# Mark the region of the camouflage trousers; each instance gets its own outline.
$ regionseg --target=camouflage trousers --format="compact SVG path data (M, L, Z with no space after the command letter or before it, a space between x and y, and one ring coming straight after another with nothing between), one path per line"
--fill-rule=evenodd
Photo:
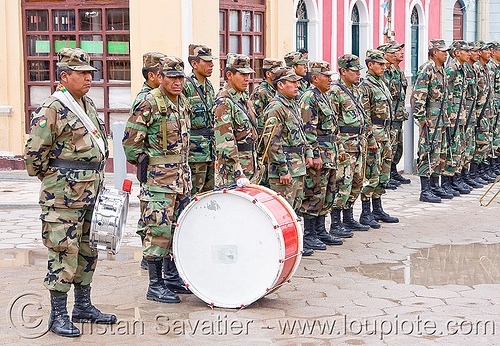
M483 118L479 120L479 121L476 127L476 146L474 154L473 161L478 164L487 162L487 157L491 155L492 135L490 131L490 118Z
M280 194L292 207L297 213L301 207L302 202L304 193L304 176L300 176L298 177L292 177L292 183L284 185L280 182L279 178L269 178L269 182L271 189Z
M496 113L498 114L493 117L492 116L491 122L492 128L491 126L492 132L492 151L495 158L499 156L500 142L500 114ZM498 115L499 119L495 119ZM495 127L495 123L496 121L496 125Z
M392 158L392 163L398 164L402 158L403 152L403 121L392 121L391 124L391 136Z
M429 177L431 175L440 175L444 168L447 156L447 150L445 136L445 127L440 125L437 129L432 126L429 129L428 137L429 143L432 147L432 139L434 136L433 147L433 151L426 142L426 137L427 135L422 127L420 126L418 147L417 170L419 176Z
M361 198L364 201L372 198L378 198L385 192L385 188L390 177L390 173L392 156L392 150L389 140L379 141L377 139L378 149L376 153L369 151L368 149L368 156L367 154L365 176L368 183L362 187Z
M143 256L149 259L165 257L171 252L172 237L175 229L175 225L178 217L190 200L190 196L186 194L181 194L157 192L153 192L143 189L139 197L141 205L141 221L145 226L145 237L143 241Z
M360 152L348 152L350 158L348 164L339 165L337 169L337 185L338 187L335 194L334 205L335 208L351 208L361 192L363 184L363 157Z
M464 128L462 125L458 125L455 135L454 133L453 135L454 127L449 129L450 133L451 143L448 143L448 139L446 137L447 147L446 158L446 163L442 174L446 176L452 176L461 173L462 169L462 156L465 149L465 141Z
M328 214L332 207L336 190L336 170L324 168L318 171L312 168L308 168L307 171L304 182L304 196L302 202L302 206L300 210L301 215L306 214L314 217Z
M50 290L55 290L63 292L68 292L72 283L84 286L89 285L92 281L92 279L97 262L97 251L90 248L89 243L90 226L92 217L93 209L77 209L48 207L42 206L42 211L40 218L42 221L42 236L43 244L48 248L48 260L47 273L43 284Z
M189 164L191 171L192 188L191 192L191 196L194 196L198 193L209 191L213 190L215 185L214 181L215 165L213 161L207 162L189 162Z
M467 127L466 131L464 127L465 132L464 137L464 144L465 148L463 153L461 157L462 161L462 167L466 165L472 161L474 154L476 145L475 136L475 124L471 124Z

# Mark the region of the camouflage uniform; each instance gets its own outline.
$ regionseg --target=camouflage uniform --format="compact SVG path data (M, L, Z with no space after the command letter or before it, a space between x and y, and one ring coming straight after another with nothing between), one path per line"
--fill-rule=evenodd
M191 120L189 162L191 170L193 186L191 194L193 196L201 192L209 191L214 189L214 178L215 168L214 164L215 154L214 123L213 107L215 94L212 84L207 77L202 85L194 73L184 81L183 94L187 98L192 110L191 114ZM206 46L190 44L189 47L189 57L197 57L206 61L211 61L216 58L211 55L211 49Z
M304 184L304 177L306 173L305 162L305 157L312 157L312 150L307 144L303 128L303 124L299 114L300 111L295 100L287 97L278 92L266 109L264 115L266 121L273 117L277 118L274 133L270 140L270 144L268 152L268 163L269 181L271 188L275 191L280 193L295 210L299 209L302 203ZM280 68L276 70L273 82L284 80L297 81L298 78L291 68ZM280 177L290 174L292 178L292 183L284 185L280 181Z
M493 58L491 58L487 65L490 71L491 75L491 79L493 86L493 99L494 115L492 118L493 130L492 128L493 138L493 153L495 158L499 158L500 138L500 74L500 63ZM500 43L496 42L491 43L492 50L496 50L500 49Z
M136 165L140 154L146 153L149 157L147 180L142 186L139 198L141 203L141 218L146 227L146 234L143 244L143 255L148 259L165 258L171 250L171 242L177 217L189 201L191 187L190 170L187 160L189 145L189 130L190 126L189 105L186 99L181 95L176 104L168 99L161 87L150 91L142 102L138 104L127 122L124 137L122 142L127 160L132 164ZM160 60L160 70L168 77L183 76L183 63L179 58L171 57L165 57Z
M83 96L82 101L86 113L104 140L105 150L104 156L94 141L91 134L77 115L55 96L49 96L31 116L30 133L25 147L26 167L29 175L38 177L42 182L40 197L43 243L48 249L48 268L44 283L49 290L67 292L72 284L86 286L91 283L97 260L97 251L89 248L89 233L94 204L104 178L103 174L104 162L108 155L108 150L104 122L99 118L96 107L90 98ZM95 71L89 64L90 59L87 53L79 49L65 49L59 52L58 66L66 67L76 70ZM60 165L60 161L73 165L95 164L95 168L64 168ZM62 58L66 53L75 52L72 56Z
M295 65L306 65L308 64L308 60L303 58L302 53L298 52L290 52L285 55L284 60L287 67L292 67ZM307 76L301 76L301 78L298 82L298 93L296 99L299 100L308 87L308 83L306 79Z
M227 84L218 92L214 106L215 122L215 135L217 166L217 171L221 178L220 186L234 184L240 177L245 177L251 180L255 181L256 177L257 165L256 146L258 137L257 132L257 121L252 105L246 92L239 93ZM249 61L249 57L230 53L227 56L227 67L235 68L239 73L250 73L255 72L250 68Z
M466 123L464 123L464 136L465 140L464 143L465 149L461 158L462 158L461 165L463 166L471 162L475 151L476 142L475 141L475 128L477 119L476 118L475 105L477 98L477 85L476 74L471 65L466 61L463 66L466 82L465 102L466 118Z
M302 118L304 125L304 129L308 143L313 149L313 159L322 158L322 168L318 171L311 167L307 168L307 174L305 179L304 198L302 204L301 213L310 216L320 216L329 213L333 205L336 189L336 178L337 156L339 152L344 152L342 144L339 145L337 137L338 131L337 119L325 95L315 86L312 84L301 97L299 103ZM310 63L311 72L317 72L328 75L334 74L330 70L330 64L323 61L315 61Z
M254 90L251 96L251 100L254 106L255 113L257 118L258 129L258 133L260 136L264 124L263 120L264 116L264 111L267 106L274 97L276 93L276 91L271 82L264 76L265 78ZM262 70L268 70L271 72L275 69L282 66L283 62L277 59L271 59L267 58L263 60Z
M363 187L361 194L361 199L365 201L371 198L379 198L384 191L390 176L392 153L390 138L390 122L392 114L390 93L382 79L372 74L368 73L366 78L362 82L360 86L361 94L361 103L367 114L368 120L366 126L366 134L369 146L377 144L379 148L377 152L367 152L365 177L367 178L368 184ZM370 50L366 53L378 56L386 62L381 51Z

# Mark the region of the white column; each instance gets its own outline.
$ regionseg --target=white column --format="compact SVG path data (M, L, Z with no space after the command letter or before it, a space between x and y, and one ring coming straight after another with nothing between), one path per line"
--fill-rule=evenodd
M477 39L482 41L488 42L489 36L489 0L478 0L477 3L478 8L477 9Z

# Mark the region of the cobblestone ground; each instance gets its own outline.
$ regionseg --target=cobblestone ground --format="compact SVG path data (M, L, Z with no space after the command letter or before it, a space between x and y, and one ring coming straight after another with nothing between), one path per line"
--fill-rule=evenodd
M185 345L379 345L460 345L464 344L487 345L499 344L500 322L500 244L499 204L496 200L487 208L479 207L479 198L487 189L474 190L471 194L438 204L426 204L418 201L419 189L418 178L411 175L412 183L389 192L383 198L385 211L400 218L400 224L383 224L381 229L357 233L342 246L330 247L302 260L298 270L291 282L244 309L212 309L194 295L181 296L181 304L162 304L146 300L148 274L138 266L141 255L140 241L134 232L138 216L137 183L130 206L126 232L120 253L114 259L102 254L94 279L92 295L94 304L103 311L115 313L121 321L116 326L79 325L83 335L79 338L71 340L60 338L49 332L41 336L47 325L49 310L49 295L42 284L46 266L46 251L41 242L39 214L37 203L39 182L26 176L26 172L0 172L0 278L0 303L4 310L0 317L0 343L50 345L58 343L85 344L164 344L173 343ZM67 310L71 311L73 298L71 293ZM359 201L355 207L355 216L360 214Z

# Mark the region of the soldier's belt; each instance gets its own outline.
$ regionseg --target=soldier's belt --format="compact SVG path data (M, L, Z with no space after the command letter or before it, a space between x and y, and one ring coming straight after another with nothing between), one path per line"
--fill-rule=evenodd
M294 153L299 153L304 154L306 149L305 150L305 146L295 147L297 146L282 146L283 152Z
M339 132L342 133L360 134L362 134L364 131L364 127L354 127L344 126L340 126L339 128Z
M442 102L438 101L433 101L435 102L429 102L427 103L428 107L435 108L441 108Z
M149 158L149 165L173 164L186 163L187 161L187 157L185 153L181 153L183 154L169 154L162 156L154 156Z
M455 104L459 104L461 99L462 98L457 97L453 97L453 103Z
M193 136L201 136L210 137L214 136L214 129L212 128L202 128L200 129L191 129L190 134Z
M256 149L256 143L237 143L238 151L255 151Z
M494 97L496 100L500 100L500 93L494 93Z
M391 120L389 119L371 118L372 122L372 124L377 125L385 126L389 126Z
M96 170L100 171L104 169L105 164L105 160L98 162L90 162L70 160L59 159L55 159L51 158L49 161L49 166L55 167L72 169L77 170Z
M334 134L330 135L321 135L317 136L317 141L320 142L335 142L337 138L336 139L336 135L332 135Z
M465 100L465 103L467 107L471 107L472 106L474 101L472 100Z

